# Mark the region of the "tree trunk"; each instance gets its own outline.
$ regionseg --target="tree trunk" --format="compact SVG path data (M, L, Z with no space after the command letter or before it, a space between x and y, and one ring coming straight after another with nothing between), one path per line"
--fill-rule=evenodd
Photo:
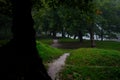
M96 33L96 40L98 40L98 35Z
M80 42L81 44L83 41L83 35L81 31L80 32L79 30L78 35Z
M65 32L66 31L62 30L62 38L65 38Z
M56 31L53 31L53 39L56 39Z
M101 30L101 36L100 34L101 38L101 41L103 41L103 30Z
M75 40L77 36L77 35L75 33L74 38Z
M35 30L33 28L33 20L31 15L31 11L32 5L31 0L11 0L13 8L13 25L12 29L13 35L13 39L11 41L1 48L0 47L2 54L0 58L1 59L6 60L4 62L0 62L1 64L2 70L0 70L2 73L1 77L0 78L4 76L5 77L1 80L41 80L39 79L47 80L51 80L51 79L48 75L46 70L42 62L42 60L39 56L38 51L37 53L36 43L35 34Z
M70 35L68 33L68 38L70 38Z
M48 31L46 29L45 33L45 37L48 37Z
M95 47L96 45L95 44L94 37L94 33L92 29L89 29L90 36L91 46L91 47Z
M52 36L52 31L49 31L48 36L52 37L50 36Z

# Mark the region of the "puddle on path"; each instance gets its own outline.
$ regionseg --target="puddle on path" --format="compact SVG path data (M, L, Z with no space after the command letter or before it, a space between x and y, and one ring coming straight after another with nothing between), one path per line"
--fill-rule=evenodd
M48 72L49 76L53 79L51 80L56 80L56 78L57 74L58 74L65 64L65 61L67 57L67 56L71 55L68 53L66 53L61 56L59 57L61 58L59 58L54 61L52 61L54 62L49 64Z

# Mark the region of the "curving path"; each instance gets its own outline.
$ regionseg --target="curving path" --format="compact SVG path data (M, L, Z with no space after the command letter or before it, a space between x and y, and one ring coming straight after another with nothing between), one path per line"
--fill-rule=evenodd
M66 58L71 54L67 53L66 53L61 56L59 57L61 58L56 59L58 60L52 61L54 62L49 64L48 72L49 76L53 79L51 80L58 80L59 78L58 79L57 75L63 67L65 64Z

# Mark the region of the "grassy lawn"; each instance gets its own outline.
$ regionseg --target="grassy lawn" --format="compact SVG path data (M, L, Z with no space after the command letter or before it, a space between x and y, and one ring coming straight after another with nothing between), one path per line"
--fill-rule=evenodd
M88 40L84 40L83 43L80 43L79 40L69 39L65 39L67 38L63 39L60 39L59 41L63 46L60 47L63 48L67 48L65 49L72 48L70 49L83 48L90 48L90 41ZM104 49L111 50L116 50L120 51L120 42L110 41L95 41L96 44L96 48Z
M37 47L39 54L43 60L43 62L48 63L57 58L63 54L63 51L59 49L55 48L52 47L47 44L43 44L42 42L38 41L37 42Z
M120 52L115 50L108 50L100 49L94 48L96 49L86 48L83 48L79 49L72 51L71 55L68 58L66 62L66 65L64 69L61 73L63 74L59 76L61 76L61 80L120 80Z
M120 51L120 42L110 41L96 41L97 48L110 50L116 50Z
M67 38L61 38L60 37L59 42L63 43L62 42L68 43L66 42L79 42L79 39L75 39Z
M46 62L48 62L58 57L64 53L66 52L70 52L71 54L68 58L66 62L66 65L64 69L60 74L61 78L60 80L120 80L120 76L119 78L120 72L120 44L119 42L109 41L96 41L96 43L97 47L93 49L91 48L90 47L90 41L84 41L83 44L79 44L79 42L78 40L68 39L60 39L59 42L66 45L67 43L67 46L71 46L75 47L76 46L81 48L79 49L66 49L62 48L58 49L58 52L58 54L51 53L52 51L50 52L51 51L47 51L47 48L51 49L49 50L53 49L53 48L49 46L52 42L52 40L41 40L42 43L44 43L45 44L40 44L41 46L41 47L47 46L48 47L40 50L38 51L44 52L42 55L41 53L41 55L45 61ZM46 53L48 54L46 55L44 53ZM53 51L55 52L57 52L57 51ZM59 52L63 52L61 53L59 53ZM52 58L50 57L51 55L52 57ZM49 45L46 45L47 44Z
M49 38L47 39L37 39L37 41L39 41L45 44L51 45L53 43L53 39Z

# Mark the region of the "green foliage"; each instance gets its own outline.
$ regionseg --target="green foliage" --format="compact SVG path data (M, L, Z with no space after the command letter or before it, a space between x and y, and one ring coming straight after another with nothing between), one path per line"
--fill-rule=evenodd
M119 27L120 29L119 24L120 26L119 21L120 20L119 17L120 16L119 13L120 6L119 5L120 1L118 0L113 0L115 1L111 0L101 0L103 1L99 0L96 0L97 4L98 6L99 4L98 8L101 12L100 16L103 17L104 20L106 20L107 24L103 23L100 24L103 26L101 26L107 33L108 31L108 34L112 32L120 32L119 29L120 31Z
M70 56L71 57L68 57L65 68L62 73L62 80L118 80L120 79L119 74L120 76L120 67L119 69L120 63L119 65L120 57L120 52L118 51L112 50L96 49L86 48L88 49L84 48L81 48L83 49L78 49L72 52Z
M57 0L41 0L41 2L44 7L43 7L37 11L33 10L33 17L35 21L35 27L37 31L39 28L39 31L44 32L60 32L66 34L64 33L69 33L71 35L78 34L79 30L80 31L84 32L86 28L86 17L90 16L85 14L91 13L93 16L94 11L93 8L93 4L92 0L87 0L87 3L86 0L77 0L73 1L67 0L63 1ZM68 3L70 4L67 4Z
M33 5L33 8L36 10L40 10L38 9L44 6L41 4L43 4L41 0L31 0Z
M5 14L3 15L11 16L12 14L12 5L10 1L11 0L0 0L0 14Z
M11 29L12 21L12 17L11 19L12 13L12 5L10 1L11 0L0 0L0 39L9 39L11 36L12 35L10 29L11 31L10 27Z
M58 32L64 34L62 35L68 34L72 36L79 35L80 37L79 33L81 32L83 36L87 33L93 33L97 34L101 39L102 41L102 38L106 38L110 39L117 38L116 35L117 32L118 34L120 29L119 18L119 11L120 7L118 3L120 3L120 1L118 0L86 0L66 0L62 1L58 0L41 0L40 4L41 2L42 7L37 10L34 9L33 12L33 17L35 21L35 28L38 33L42 35L43 34L51 36L53 36L52 34ZM91 34L92 37L93 34ZM109 37L106 37L107 36ZM92 41L92 38L91 39Z
M10 39L12 35L11 30L12 22L12 18L7 15L1 14L0 15L0 39Z

